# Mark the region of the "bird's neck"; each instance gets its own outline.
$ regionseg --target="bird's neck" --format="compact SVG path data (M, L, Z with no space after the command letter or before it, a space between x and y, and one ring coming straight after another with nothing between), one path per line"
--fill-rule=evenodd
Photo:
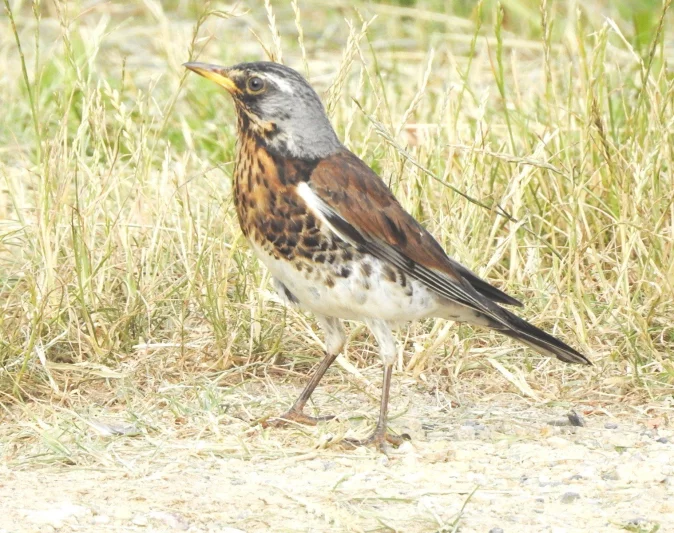
M278 123L271 121L264 121L244 108L240 106L237 110L238 117L237 126L239 139L245 136L253 136L258 139L260 145L264 146L269 153L279 157L310 162L326 157L340 151L343 147L331 126L321 128L319 132L313 133L296 128L286 123Z

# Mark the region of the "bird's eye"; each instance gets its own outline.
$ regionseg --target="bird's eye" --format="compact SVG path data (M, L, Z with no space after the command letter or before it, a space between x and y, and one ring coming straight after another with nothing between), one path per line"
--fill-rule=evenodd
M248 90L251 94L258 94L262 92L265 88L265 83L263 79L254 75L253 77L249 78L247 82L247 86Z

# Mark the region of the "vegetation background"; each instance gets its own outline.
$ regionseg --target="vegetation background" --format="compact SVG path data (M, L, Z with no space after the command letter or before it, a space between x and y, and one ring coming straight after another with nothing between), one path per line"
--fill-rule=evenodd
M0 514L35 529L18 507L90 483L92 503L121 497L134 486L147 501L191 487L201 493L183 498L194 521L208 518L212 482L194 476L238 472L243 480L279 470L279 479L319 480L315 471L284 471L286 457L299 457L299 469L313 446L331 447L347 430L365 432L376 411L380 367L373 341L361 324L350 324L348 349L317 392L316 402L355 421L351 430L343 419L316 428L262 431L254 420L283 411L323 353L322 337L310 316L282 306L269 287L268 278L241 238L232 203L231 176L235 145L234 109L227 95L214 84L186 72L181 64L191 59L228 65L272 57L306 74L322 96L340 138L378 172L409 211L427 227L452 256L527 304L521 314L586 353L596 364L588 369L548 360L496 334L434 319L400 329L392 427L411 417L448 428L441 448L458 449L454 464L426 449L426 471L405 459L390 471L426 490L442 469L479 471L454 433L461 406L488 405L503 419L519 420L525 405L538 406L524 425L531 428L551 410L580 404L586 417L627 409L631 416L657 417L650 427L666 427L674 404L674 17L668 1L401 0L397 2L282 0L226 2L171 1L3 0L0 30L0 465L13 506ZM418 505L418 497L373 499L368 491L342 515L329 501L346 486L358 499L349 474L335 470L328 489L292 501L309 519L358 524L392 530L391 520L414 520L420 531L456 531L458 524ZM537 520L532 502L498 495L522 494L523 458L565 453L546 440L533 452L505 451L485 440L479 462L497 456L500 468L484 478L497 489L472 517L473 525L513 506L512 514ZM441 505L460 517L473 489L451 487ZM630 447L620 441L613 451L568 448L579 456L631 464L619 451ZM669 499L642 489L643 502L628 498L623 509L646 508ZM264 489L258 482L250 493L237 483L238 506L252 502ZM365 460L356 453L342 457L333 460L362 469ZM295 520L299 512L286 501L274 516ZM503 430L504 439L526 439L518 425ZM176 477L162 489L151 482L176 469ZM607 493L595 495L612 512L620 508ZM515 493L496 486L510 474ZM656 531L649 526L628 523L629 531ZM562 525L570 514L560 507L558 520ZM394 475L382 472L377 487ZM639 463L634 472L656 471ZM132 522L141 528L148 514Z
M341 139L381 175L404 205L455 258L527 304L522 315L583 351L596 363L593 368L577 368L553 362L495 334L435 319L402 328L397 377L424 389L449 393L467 386L485 396L507 390L536 401L672 405L674 386L674 39L671 1L491 1L409 0L389 3L360 1L199 2L190 0L121 2L5 0L0 27L0 414L5 452L15 461L87 463L99 454L87 433L90 417L113 412L142 432L179 424L198 434L227 418L227 398L248 382L262 384L265 391L242 399L247 414L272 415L284 408L273 384L290 379L297 389L322 354L322 337L309 315L283 307L270 289L267 276L242 240L233 208L230 179L235 146L233 105L219 87L186 72L180 64L191 59L227 65L272 57L306 74L320 93ZM347 353L339 359L341 386L360 388L379 363L368 331L352 323Z

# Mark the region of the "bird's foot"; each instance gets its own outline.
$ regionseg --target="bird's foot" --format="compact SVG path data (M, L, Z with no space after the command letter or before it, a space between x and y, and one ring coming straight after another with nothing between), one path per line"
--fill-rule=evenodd
M397 448L399 446L406 440L410 440L409 436L405 434L401 436L392 434L385 430L377 428L370 436L365 439L360 440L347 438L343 439L342 443L349 448L354 448L373 445L381 452L385 452L385 445L387 442Z
M313 417L305 414L301 411L291 408L281 416L267 419L262 421L261 424L264 428L271 427L282 427L294 423L314 426L320 422L332 420L335 415L328 415L317 417Z

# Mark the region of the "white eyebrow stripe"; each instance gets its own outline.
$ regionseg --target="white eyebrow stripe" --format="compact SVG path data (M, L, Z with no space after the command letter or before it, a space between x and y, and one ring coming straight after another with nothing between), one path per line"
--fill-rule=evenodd
M274 75L276 74L265 73L265 76L270 80L283 92L289 94L293 94L294 92L292 85L285 79L281 77Z

